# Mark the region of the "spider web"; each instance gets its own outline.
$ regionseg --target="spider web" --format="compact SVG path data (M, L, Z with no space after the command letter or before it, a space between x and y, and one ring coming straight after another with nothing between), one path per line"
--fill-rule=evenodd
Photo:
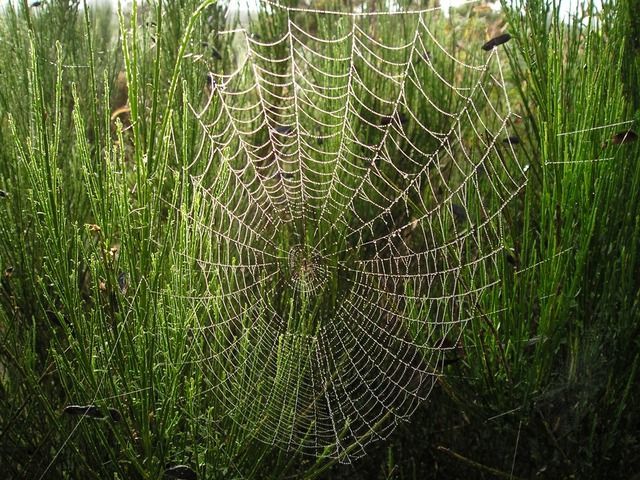
M406 421L431 391L446 359L460 351L462 328L475 317L474 306L483 291L498 283L499 254L502 248L501 212L526 181L511 143L505 142L512 117L497 49L472 54L431 32L441 13L434 9L407 12L345 13L289 8L263 1L275 31L273 38L261 38L241 29L219 33L233 36L247 51L234 73L209 72L208 92L187 99L192 118L198 125L198 152L188 166L194 198L175 207L189 228L185 258L198 266L203 288L193 298L204 347L201 361L213 391L233 420L261 441L313 455L327 455L346 463L364 454L367 443L387 437L399 422ZM205 57L194 51L196 62Z

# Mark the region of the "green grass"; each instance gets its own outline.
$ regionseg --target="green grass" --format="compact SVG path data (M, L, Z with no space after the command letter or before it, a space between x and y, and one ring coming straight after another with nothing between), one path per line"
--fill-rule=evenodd
M215 33L223 23L224 10L215 3L189 1L139 6L116 17L103 10L55 3L38 8L8 7L0 19L0 31L7 53L0 55L0 189L6 193L0 200L0 465L7 478L161 478L168 464L187 464L203 478L393 478L533 478L625 478L637 470L640 446L638 435L639 301L640 143L608 145L611 135L639 125L598 128L638 118L638 28L633 0L604 5L597 26L587 21L562 24L557 9L538 0L529 1L524 15L516 7L504 13L511 39L502 58L513 109L522 117L511 126L521 139L516 154L528 167L528 184L506 208L501 228L507 251L496 262L499 285L485 292L468 310L476 317L460 334L461 358L447 366L427 402L387 440L369 446L368 455L349 466L277 448L258 440L265 418L288 418L273 405L256 403L255 392L265 392L266 367L250 342L237 348L244 365L236 383L222 381L230 366L209 347L225 341L224 334L201 329L229 312L195 259L219 247L206 234L207 221L220 221L204 192L190 182L189 173L202 174L202 183L223 202L233 197L229 169L218 155L212 168L185 168L198 154L202 131L190 108L206 98L206 71L231 72L236 65L233 38ZM428 25L470 62L480 58L485 25L498 19L468 8ZM290 330L312 335L338 297L340 282L325 286L319 301L300 296L272 300L292 309ZM309 365L297 363L306 345L282 336L278 381L288 389ZM71 403L118 410L120 422L62 414ZM262 15L249 29L263 39L273 39L287 26L285 17ZM131 121L113 122L110 114L119 105L119 71L126 72ZM451 112L461 109L452 93L425 71L424 83ZM221 54L198 61L185 56L205 44ZM394 88L357 65L379 90L392 95ZM377 33L389 44L399 33L389 24ZM339 74L344 64L318 60L323 70ZM326 28L317 18L295 18L311 28ZM339 212L334 212L317 228L328 233ZM297 242L293 236L277 238L285 252ZM331 57L348 53L350 45L336 45ZM212 120L221 107L214 99L206 118ZM432 139L420 138L421 147L433 150ZM360 125L369 142L377 135ZM227 250L229 264L238 251ZM435 123L446 121L429 112ZM276 48L263 52L278 57Z

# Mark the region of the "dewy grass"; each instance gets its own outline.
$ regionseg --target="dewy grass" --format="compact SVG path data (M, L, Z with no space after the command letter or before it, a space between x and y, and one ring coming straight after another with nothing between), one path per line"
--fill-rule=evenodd
M628 34L633 25L627 2L602 7L598 26L589 18L568 25L559 21L557 8L539 1L504 11L512 41L504 45L503 68L516 116L511 127L522 141L513 147L528 164L527 183L506 209L499 228L505 248L492 266L465 272L452 288L472 289L497 281L472 302L439 309L440 327L410 330L412 338L438 338L449 353L436 361L424 349L425 369L445 365L428 405L379 450L374 449L351 470L334 466L335 449L329 447L316 459L300 455L288 436L290 424L307 427L314 398L298 397L304 376L313 369L309 355L326 310L340 302L341 278L324 279L326 261L294 237L277 239L289 256L294 298L267 286L263 297L277 296L292 335L279 335L271 345L250 337L257 318L268 322L269 311L261 301L250 311L246 305L224 303L223 273L202 261L213 251L225 264L245 267L249 260L211 235L209 220L222 221L212 209L211 198L226 206L234 201L232 166L220 160L236 152L216 152L202 139L203 123L210 124L223 107L215 94L205 117L194 116L210 93L209 71L231 73L236 65L232 37L212 33L223 26L225 10L214 2L169 2L122 13L116 23L109 13L75 4L6 9L0 23L6 54L0 56L0 190L0 450L0 465L8 478L158 478L171 466L186 465L202 478L368 477L384 468L409 478L456 477L462 468L473 471L480 465L510 476L623 476L637 467L637 432L638 318L639 142L617 144L610 139L624 129L638 131L633 81L639 74L627 61L633 54ZM451 52L463 45L462 59L469 64L482 57L484 22L476 32L473 22L494 19L468 10L428 24ZM423 61L414 68L436 103L458 113L463 107L460 98L433 77ZM330 59L351 56L353 41L332 45L314 66L331 75L342 75L350 66ZM275 39L287 25L287 16L264 13L249 27L264 43ZM459 213L441 228L464 230L480 215L482 200L455 199ZM125 71L130 120L111 120L115 78ZM462 87L476 85L480 77L449 62L443 50L432 49L429 60L447 65L447 78L458 78ZM361 62L353 66L368 85L387 97L398 92ZM447 119L421 100L417 88L407 88L408 104L430 112L433 130L443 130ZM358 174L344 167L344 186L330 192L335 201L358 186ZM327 136L321 149L342 148L364 156L359 144ZM381 43L392 44L400 30L370 21ZM76 404L119 415L67 415L64 408ZM386 434L386 417L360 433L359 441ZM236 345L220 326L231 309L239 315L228 327L241 339ZM325 238L325 248L346 249L344 231ZM317 226L322 235L345 211L330 211ZM293 15L294 22L328 32L320 19ZM362 141L375 141L375 133L354 117L348 118L363 132ZM464 306L468 329L447 327ZM259 441L266 428L289 452ZM273 60L285 55L286 45L259 50ZM200 157L220 161L211 172L199 164L185 168ZM436 139L417 137L417 148L432 152ZM404 310L411 319L425 314L418 301ZM337 29L348 35L354 25L342 16ZM371 96L366 106L384 112L385 103ZM239 231L232 223L216 224L232 237ZM324 100L325 111L341 108L339 100ZM418 131L412 118L405 120L411 139ZM353 424L345 424L337 440L348 438ZM348 365L349 357L331 359L333 366ZM402 122L401 117L389 109L387 122ZM341 453L343 459L359 449L354 443ZM475 105L485 113L495 98ZM216 348L225 344L234 354L222 355ZM477 253L471 248L456 254L472 258ZM208 133L219 135L226 126L219 124ZM311 429L303 429L301 442L309 441ZM402 23L403 38L415 28ZM276 356L273 365L262 362L267 355ZM278 401L279 392L297 392ZM407 284L406 299L416 293ZM471 128L460 137L473 138Z

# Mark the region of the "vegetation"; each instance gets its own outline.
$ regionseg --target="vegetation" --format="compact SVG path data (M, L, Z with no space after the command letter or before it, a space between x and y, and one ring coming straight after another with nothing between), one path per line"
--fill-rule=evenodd
M640 339L640 167L640 142L634 141L640 119L637 1L606 3L597 13L589 4L569 23L562 21L557 6L538 0L503 7L501 15L471 6L454 10L449 18L438 14L429 28L472 59L492 34L506 29L514 38L504 46L504 74L518 119L512 126L520 140L516 154L528 167L528 184L504 210L503 241L509 248L499 263L500 285L485 292L474 307L479 316L461 332L462 355L446 366L427 402L386 440L369 445L366 456L351 465L275 447L256 439L259 420L243 427L222 397L211 389L211 369L202 367L207 345L198 334L199 319L223 312L214 299L192 301L210 286L192 260L211 245L195 240L179 206L203 201L185 172L185 160L198 157L198 124L190 110L192 98L205 98L212 82L206 71L232 72L239 54L234 38L216 34L225 22L226 9L214 1L166 0L119 13L70 1L6 7L0 21L4 53L0 55L0 309L0 467L7 478L162 478L184 464L187 478L319 478L628 478L640 469ZM263 13L249 25L253 36L274 38L285 19ZM433 92L455 112L455 97L445 90ZM344 2L324 2L323 8L347 8ZM195 50L210 52L205 60L194 59Z

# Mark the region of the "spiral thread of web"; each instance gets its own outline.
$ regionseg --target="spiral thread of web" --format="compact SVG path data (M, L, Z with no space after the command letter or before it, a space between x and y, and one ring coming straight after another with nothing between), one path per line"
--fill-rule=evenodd
M208 72L211 81L204 95L189 100L192 114L199 126L199 153L190 165L197 201L182 210L198 252L196 260L207 287L197 302L205 353L202 360L212 388L234 420L262 441L314 455L327 455L347 462L362 455L369 441L385 438L399 421L406 420L431 391L448 352L457 349L463 327L474 318L473 305L481 292L497 283L497 256L502 248L501 212L526 182L512 145L505 141L512 116L497 48L480 59L438 40L429 25L438 14L432 10L364 15L287 9L268 2L271 17L282 30L277 38L258 38L241 29L221 34L235 35L247 53L233 73Z

